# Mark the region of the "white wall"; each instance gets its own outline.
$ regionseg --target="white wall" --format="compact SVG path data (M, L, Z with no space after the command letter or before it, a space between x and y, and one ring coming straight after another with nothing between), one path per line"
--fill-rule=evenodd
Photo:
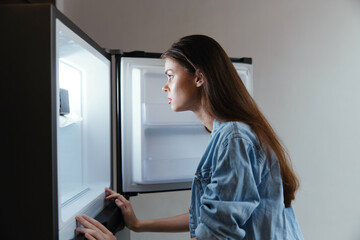
M232 57L251 56L254 62L254 92L256 101L287 147L292 158L293 164L301 180L301 186L294 207L304 235L306 239L360 239L360 158L358 152L360 148L360 35L360 0L307 0L301 1L279 0L227 0L223 1L211 0L137 0L129 1L109 0L105 1L87 0L62 0L57 2L65 14L102 46L108 48L120 48L127 51L138 50L161 52L167 49L170 44L182 36L195 33L206 34L215 38ZM190 193L184 192L142 195L132 199L133 205L139 217L144 218L162 217L187 211ZM157 234L132 234L130 239L186 239L188 234L171 235Z

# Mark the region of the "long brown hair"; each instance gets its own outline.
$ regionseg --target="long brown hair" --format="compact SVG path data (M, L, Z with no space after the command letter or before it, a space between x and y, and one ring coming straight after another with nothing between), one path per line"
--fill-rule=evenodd
M249 125L258 137L261 146L269 156L271 149L275 153L279 161L283 183L284 201L285 207L291 207L291 201L295 199L295 193L299 186L299 181L292 168L289 157L274 131L264 116L260 111L256 103L247 90L228 56L221 46L213 39L207 36L201 35L190 35L182 38L173 44L170 49L163 53L162 58L172 58L187 69L189 73L201 72L205 80L203 86L202 103L210 115L219 121L240 121Z

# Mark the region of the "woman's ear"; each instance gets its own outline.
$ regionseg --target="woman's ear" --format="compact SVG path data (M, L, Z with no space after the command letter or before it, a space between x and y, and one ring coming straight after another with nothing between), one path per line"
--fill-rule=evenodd
M203 85L204 81L204 76L201 72L197 71L196 74L196 80L195 78L196 82L196 86L198 87L201 87Z

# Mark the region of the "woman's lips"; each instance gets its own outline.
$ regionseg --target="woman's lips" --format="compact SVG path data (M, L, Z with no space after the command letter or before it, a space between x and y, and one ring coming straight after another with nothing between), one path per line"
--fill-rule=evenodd
M167 98L169 99L168 104L171 104L172 99L171 98Z

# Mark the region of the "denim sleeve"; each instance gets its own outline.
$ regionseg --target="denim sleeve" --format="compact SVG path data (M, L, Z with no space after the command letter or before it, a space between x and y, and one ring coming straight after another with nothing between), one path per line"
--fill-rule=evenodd
M227 140L219 150L217 162L212 172L211 180L204 190L203 196L201 197L200 216L200 223L196 229L195 234L198 240L207 239L241 239L245 237L246 233L242 227L250 217L255 208L259 205L260 199L254 175L256 159L256 153L254 148L250 141L244 139L239 137L234 137Z

